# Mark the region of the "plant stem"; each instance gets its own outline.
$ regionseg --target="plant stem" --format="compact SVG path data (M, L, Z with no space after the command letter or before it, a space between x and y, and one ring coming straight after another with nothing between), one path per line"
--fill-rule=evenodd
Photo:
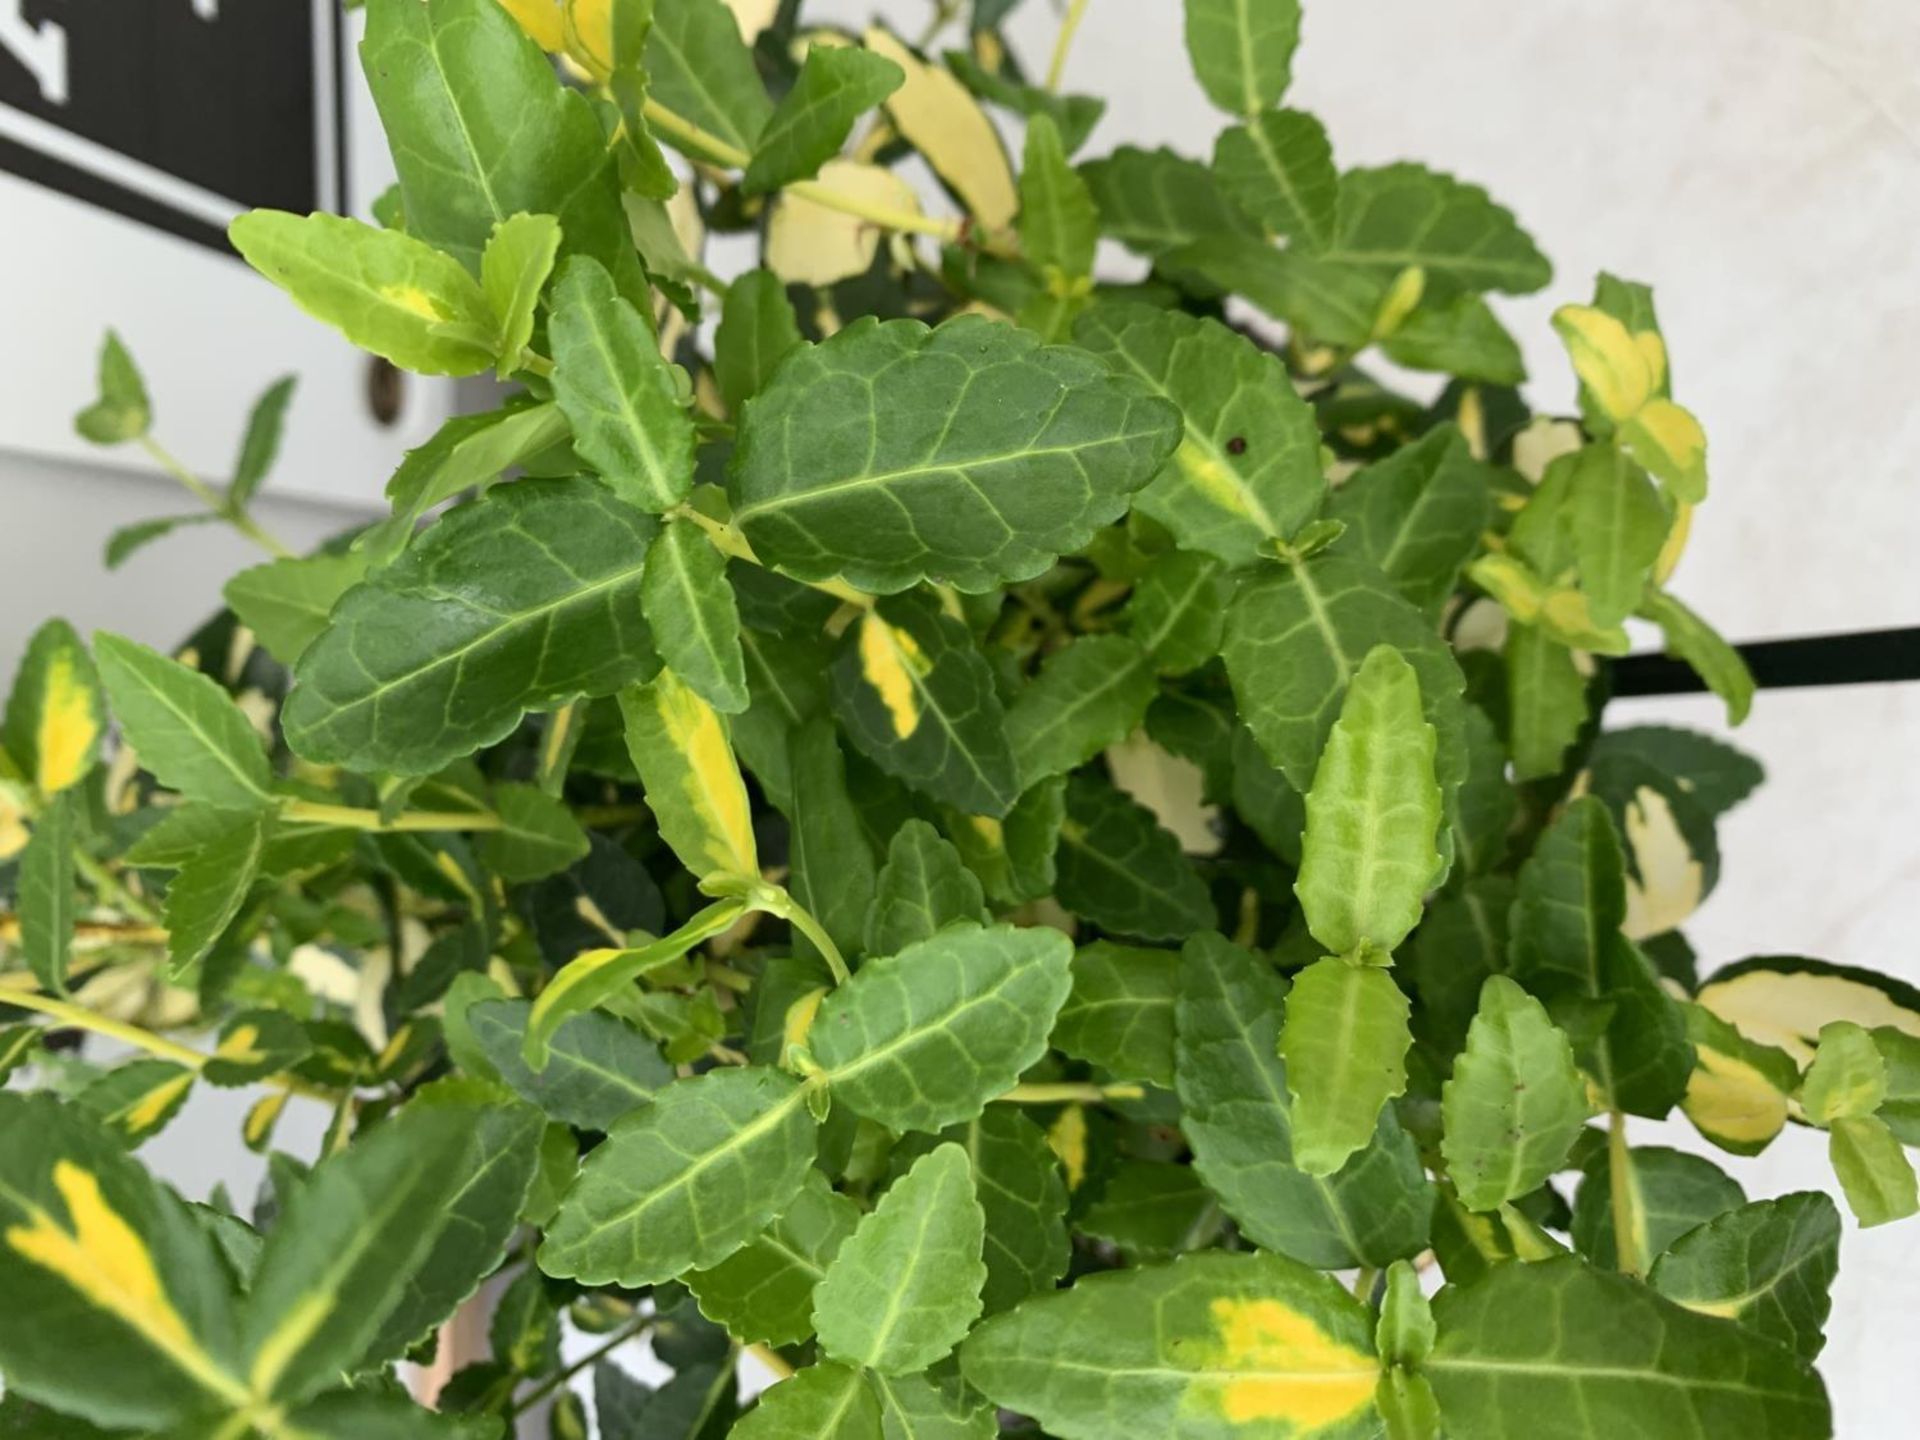
M98 895L105 903L150 926L159 926L163 924L160 914L152 905L136 896L100 861L76 847L74 855L76 869L92 884Z
M653 1315L639 1315L619 1329L605 1342L546 1379L513 1404L508 1413L509 1418L517 1417L535 1406L580 1373L635 1337L653 1323Z
M372 832L414 832L429 831L482 832L502 830L504 823L499 815L488 811L415 811L384 819L377 810L296 799L284 800L281 813L285 819ZM627 823L644 818L648 812L642 805L616 805L579 808L574 813L584 826L603 827Z
M1631 1158L1626 1135L1626 1116L1618 1109L1611 1111L1609 1133L1609 1193L1618 1268L1624 1273L1638 1277L1643 1276L1646 1268L1639 1241L1640 1227L1637 1190L1633 1183Z
M732 525L709 516L689 505L680 505L670 512L673 517L690 520L699 525L721 553L761 568L767 568L738 529ZM809 582L809 587L847 603L871 610L875 602L875 598L840 581Z
M1067 58L1077 31L1085 15L1089 0L1073 0L1063 20L1052 54L1045 82L1046 89L1052 94L1059 91Z
M1144 1086L1122 1083L1101 1085L1088 1082L1022 1083L994 1098L998 1103L1043 1104L1067 1103L1100 1104L1114 1100L1136 1100L1144 1097Z
M234 527L237 531L276 558L292 558L296 553L267 531L243 511L215 492L151 436L141 436L138 443L150 458L218 516Z
M176 1062L196 1070L204 1066L207 1057L199 1052L133 1024L102 1015L77 1004L38 993L7 989L3 1003L45 1014L66 1026L87 1030L125 1043L160 1058Z
M824 957L836 984L845 984L850 978L850 971L835 942L811 913L783 889L778 892L783 899L782 908L763 907L787 920L811 941Z
M1352 1287L1352 1294L1364 1303L1371 1304L1372 1294L1380 1273L1376 1267L1362 1266L1356 1274Z

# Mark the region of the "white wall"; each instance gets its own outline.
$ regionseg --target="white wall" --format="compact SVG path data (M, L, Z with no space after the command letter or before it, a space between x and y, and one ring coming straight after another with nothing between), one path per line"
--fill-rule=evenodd
M1484 184L1519 215L1559 267L1548 292L1499 307L1524 340L1540 403L1567 405L1572 387L1545 321L1554 304L1586 297L1599 267L1656 284L1681 398L1705 421L1715 488L1675 587L1737 639L1920 623L1920 511L1915 492L1920 436L1920 126L1920 7L1907 0L1447 0L1310 0L1292 102L1322 115L1345 164L1414 157ZM1756 952L1798 952L1885 968L1920 983L1920 844L1919 685L1763 695L1737 741L1767 763L1771 782L1723 825L1724 880L1691 929L1708 968ZM211 606L225 573L247 558L240 543L200 530L103 579L94 557L112 525L177 503L156 485L120 475L28 463L0 453L0 666L6 666L38 616L56 612L165 643ZM1910 1433L1910 1297L1920 1292L1920 1224L1848 1236L1825 1370L1848 1440L1888 1440ZM1177 0L1094 0L1067 70L1068 87L1108 93L1113 106L1087 153L1135 140L1206 153L1219 126L1184 67ZM1830 1182L1818 1137L1799 1131L1754 1162L1719 1157L1757 1197ZM218 1132L176 1128L155 1150L196 1193L229 1164L230 1116ZM833 0L809 10L858 22L876 10L915 34L927 10L918 0ZM1719 732L1723 721L1710 701L1622 703L1620 720L1661 717ZM1052 7L1030 0L1014 28L1032 67L1043 67L1055 24ZM264 514L301 542L326 534L335 516L270 504ZM1686 1126L1646 1126L1646 1138L1693 1144Z

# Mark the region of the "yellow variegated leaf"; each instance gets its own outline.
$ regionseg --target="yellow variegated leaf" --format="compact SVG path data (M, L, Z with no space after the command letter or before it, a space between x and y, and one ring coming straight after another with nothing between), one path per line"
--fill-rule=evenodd
M868 48L901 66L907 77L904 83L886 102L887 111L902 135L960 197L978 224L994 231L1011 224L1019 207L1018 192L1007 155L997 132L977 101L951 73L924 63L884 27L874 26L863 37Z
M26 823L26 798L14 782L0 779L0 864L12 860L24 850L30 838L30 831Z
M751 45L776 17L780 7L780 0L725 0L738 23L744 40Z
M1689 1041L1695 1046L1696 1062L1681 1107L1702 1134L1723 1149L1745 1156L1759 1153L1779 1134L1789 1117L1789 1097L1799 1084L1799 1068L1785 1052L1755 1041L1699 1003L1685 1006Z
M93 767L105 722L105 707L96 667L77 633L65 621L53 620L42 626L33 636L22 659L6 707L4 725L0 732L10 759L43 796L51 796L74 785Z
M1920 1038L1920 990L1870 971L1790 956L1749 959L1715 973L1698 991L1696 1001L1749 1039L1783 1051L1803 1068L1813 1058L1820 1029L1835 1020L1848 1020L1868 1029L1886 1026Z
M1626 879L1627 914L1622 928L1630 939L1641 940L1673 930L1694 913L1705 894L1705 870L1682 834L1666 797L1650 786L1641 786L1627 804L1624 814L1624 839L1634 859Z
M1669 399L1655 398L1621 423L1620 436L1636 459L1672 488L1677 498L1695 505L1705 499L1707 487L1705 434L1694 414Z
M542 49L555 54L563 53L566 49L565 12L567 0L501 0L501 4L523 29Z
M784 281L824 286L864 273L872 266L884 232L859 217L789 194L780 197L770 221L765 254L766 265ZM831 160L821 167L818 178L821 185L866 205L919 213L920 201L910 185L885 167L849 160Z
M1205 1438L1239 1433L1251 1440L1356 1440L1381 1434L1373 1400L1382 1365L1374 1349L1373 1314L1332 1279L1280 1254L1211 1252L1189 1255L1172 1264L1100 1274L1032 1299L978 1327L961 1348L962 1371L970 1383L998 1405L1033 1417L1061 1440L1113 1440L1115 1416L1124 1415L1129 1435Z
M1579 378L1603 413L1618 424L1639 413L1657 393L1659 381L1653 362L1654 356L1619 319L1593 307L1569 305L1556 310L1551 322L1560 335ZM1664 348L1660 352L1660 372L1664 372Z
M627 743L662 834L679 858L703 882L757 882L760 877L749 802L723 717L671 671L663 668L651 683L623 691L619 699L626 726Z
M862 617L858 639L858 650L862 676L880 697L897 739L907 739L918 729L922 714L916 682L923 679L932 667L920 646L908 632L886 621L871 609Z

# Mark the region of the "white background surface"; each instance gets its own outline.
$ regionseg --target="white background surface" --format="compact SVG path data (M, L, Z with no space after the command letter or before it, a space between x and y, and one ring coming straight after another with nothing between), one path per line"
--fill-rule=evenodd
M1528 226L1559 271L1543 295L1498 305L1525 344L1537 404L1566 406L1573 390L1545 321L1554 304L1586 298L1599 267L1656 284L1680 399L1701 416L1711 440L1713 492L1674 588L1736 639L1920 623L1920 406L1920 6L1905 0L1310 0L1291 102L1321 115L1345 164L1414 157L1485 185ZM1770 783L1722 823L1723 882L1689 929L1707 969L1753 953L1798 953L1875 966L1920 982L1920 685L1763 694L1737 741L1767 764ZM0 667L8 667L38 617L57 610L165 644L208 606L241 551L204 531L138 558L104 588L93 561L112 526L178 503L157 486L74 467L24 464L0 452ZM1830 1345L1822 1363L1847 1440L1895 1440L1913 1433L1911 1347L1920 1291L1920 1223L1847 1236ZM1067 72L1068 88L1107 93L1110 112L1084 153L1096 156L1128 140L1206 154L1221 123L1192 84L1181 47L1178 0L1094 0ZM203 1099L147 1152L194 1192L257 1172L232 1139L239 1115ZM1801 1130L1755 1161L1716 1156L1758 1198L1830 1182L1819 1137ZM0 308L9 353L62 344L59 325L19 326L21 236L0 223ZM1614 723L1660 718L1721 731L1714 701L1622 702ZM927 11L921 3L833 0L808 12L860 22L875 12L916 34ZM1031 68L1043 68L1055 21L1046 0L1030 0L1013 28ZM295 433L309 463L346 464L324 426ZM279 509L268 514L304 541L327 528L325 514ZM1644 1139L1698 1145L1683 1123L1645 1127ZM217 397L235 435L247 395ZM286 367L289 351L259 356L261 379ZM84 366L59 411L85 399ZM385 472L345 479L377 489Z

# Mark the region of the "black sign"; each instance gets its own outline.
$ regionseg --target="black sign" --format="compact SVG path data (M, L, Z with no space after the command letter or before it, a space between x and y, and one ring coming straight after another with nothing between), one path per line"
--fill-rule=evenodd
M345 194L341 19L337 0L0 0L0 169L178 235L225 249L224 217L247 207L266 206L302 212L341 206Z

